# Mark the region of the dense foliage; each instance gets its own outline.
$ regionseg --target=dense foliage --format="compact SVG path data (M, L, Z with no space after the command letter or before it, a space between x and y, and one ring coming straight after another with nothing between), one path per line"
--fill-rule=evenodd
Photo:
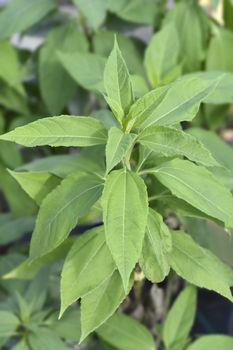
M190 334L195 317L197 301L197 287L211 290L232 301L231 287L233 283L231 230L233 226L233 150L222 137L232 126L233 82L233 4L229 0L222 2L224 26L213 15L217 2L213 1L209 13L198 1L188 0L171 3L161 0L76 0L72 2L13 0L0 11L0 184L2 192L0 223L0 341L3 349L27 350L48 349L70 349L80 342L80 349L152 350L156 348L170 350L233 349L233 337L223 335L203 336L196 340L196 334ZM33 231L28 254L28 233Z

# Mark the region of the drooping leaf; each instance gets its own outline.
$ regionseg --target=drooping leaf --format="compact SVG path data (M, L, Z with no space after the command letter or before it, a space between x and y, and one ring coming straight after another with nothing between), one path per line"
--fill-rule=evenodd
M142 179L136 174L125 169L123 169L114 171L107 177L102 199L103 217L105 228L106 241L121 275L125 290L127 290L129 278L132 271L141 254L143 239L144 239L148 210L148 200L146 188Z
M0 136L0 140L14 141L15 142L29 147L46 145L55 146L91 146L106 143L107 136L107 132L102 123L96 119L89 117L75 117L62 115L57 117L52 117L41 119L27 125L18 128L5 134Z
M163 332L163 340L167 348L173 350L182 350L186 344L193 324L196 311L197 297L197 293L196 289L192 286L188 286L180 293L169 311L169 312L165 321Z
M83 33L79 32L75 24L73 23L69 23L52 30L49 34L44 45L40 51L39 58L39 79L40 87L43 99L50 113L54 115L60 114L75 92L76 84L64 68L59 60L57 53L60 52L65 52L68 56L68 54L79 51L84 52L88 50L88 44Z
M148 215L148 220L146 228L146 232L143 244L142 254L140 260L140 265L147 279L153 282L159 282L163 281L168 274L170 270L170 266L167 258L167 254L172 248L172 243L170 231L167 227L163 222L162 217L156 212L151 208Z
M181 68L178 69L179 57L179 38L174 24L169 24L154 35L151 40L145 52L145 56L144 63L150 83L154 87L164 83L168 83L176 79L181 72Z
M130 317L124 314L116 313L106 322L99 328L97 329L97 333L99 337L111 345L118 349L127 350L142 350L140 349L149 350L154 350L156 349L154 341L152 336L150 332L141 324L137 321Z
M0 311L0 337L9 337L15 334L16 328L19 326L20 322L19 320L14 314L7 311Z
M151 171L163 185L169 188L174 195L186 201L194 207L215 218L225 223L226 227L233 227L233 199L231 194L206 168L199 166L185 160L174 159L159 166L154 170Z
M9 37L13 34L17 32L21 32L27 29L33 25L38 22L50 12L56 8L57 4L55 0L43 0L39 1L35 0L13 0L5 8L0 15L0 39Z
M104 20L106 15L108 2L105 0L73 0L75 4L76 4L78 8L83 14L87 19L93 27L95 29L96 29L101 25Z
M100 196L103 188L103 184L101 179L94 175L89 175L85 173L78 172L72 174L62 181L60 185L51 192L45 199L42 204L38 215L35 229L32 237L30 251L30 255L32 259L38 258L50 252L57 247L66 239L70 232L76 225L79 217L85 214L98 199Z
M55 175L45 172L23 172L9 171L10 173L14 178L20 185L25 192L33 199L34 199L37 204L40 205L47 194L53 190L56 186L60 184L61 180L61 178L60 178Z
M202 349L209 350L213 350L214 348L218 349L231 350L233 347L233 338L229 336L223 335L206 335L208 336L203 336L198 339L187 348L187 350L204 350Z
M125 62L117 43L116 38L115 40L114 47L107 61L104 72L104 85L106 93L106 99L117 119L121 122L123 118L128 112L130 107L133 102L133 96L132 87L128 70Z
M232 269L226 265L211 252L195 243L189 235L181 231L172 231L173 244L173 248L170 254L170 258L169 258L171 267L175 270L177 274L189 282L200 287L215 291L230 300L233 300L230 289L233 284L233 278Z
M195 138L184 132L178 129L161 126L153 126L144 130L139 136L138 141L143 145L147 147L154 152L160 154L164 156L184 156L195 162L199 163L206 166L218 166L217 162L212 156L209 150L205 148L205 146Z
M58 56L62 64L69 74L79 85L88 90L96 92L100 91L104 92L103 81L104 68L106 63L106 59L99 55L91 53L81 53L77 52L73 53L69 53L59 52ZM91 75L90 72L90 66L91 68Z
M115 167L123 158L133 145L135 138L136 140L136 135L132 134L125 134L118 128L115 127L111 128L108 134L108 139L106 147L106 163L107 167L106 171L107 173Z
M103 281L99 286L89 293L82 298L81 305L81 338L80 342L84 340L90 333L99 327L116 311L117 307L121 304L125 297L129 292L132 286L132 280L129 284L128 290L125 293L123 286L121 277L117 269L113 274Z
M105 279L111 276L116 267L114 263L109 250L105 242L104 226L92 229L90 232L85 234L77 239L67 257L63 268L61 282L61 315L67 307L80 298L84 296L100 285Z

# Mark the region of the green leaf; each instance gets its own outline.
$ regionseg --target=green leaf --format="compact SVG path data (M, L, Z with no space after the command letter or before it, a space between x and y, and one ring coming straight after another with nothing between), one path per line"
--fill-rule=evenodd
M19 61L16 50L15 49L8 41L1 41L0 44L0 50L1 54L0 59L0 78L5 81L4 82L17 91L21 94L24 95L24 90L21 81L21 74Z
M73 53L69 53L59 52L58 55L61 63L72 78L81 86L85 89L97 92L99 91L104 92L103 81L104 68L106 63L106 59L99 55L91 53L81 53L77 52ZM91 75L90 72L90 66L91 68Z
M56 186L60 184L61 180L60 178L52 174L45 172L20 172L12 171L8 170L9 172L27 194L33 199L34 199L37 204L40 205L47 194L51 192Z
M233 150L231 146L229 145L216 134L214 132L198 128L190 128L187 132L189 133L203 143L203 144L211 153L218 163L233 173Z
M145 52L145 56L144 63L147 73L149 79L152 86L155 87L165 82L168 83L177 78L177 74L172 74L178 72L177 67L179 60L179 38L174 24L169 24L162 29L153 36ZM172 78L169 82L170 76Z
M203 167L195 165L189 161L183 160L175 159L165 163L151 171L163 185L169 188L174 195L186 201L194 207L215 218L225 223L226 227L233 227L233 220L232 216L233 210L233 199L231 194L208 170Z
M219 70L231 72L233 73L233 63L230 57L232 56L233 52L232 46L233 44L233 34L231 30L224 29L220 29L217 34L216 36L212 37L207 54L207 70Z
M16 330L20 323L18 318L13 314L7 311L0 311L0 337L9 337L15 334Z
M147 329L147 328L134 319L130 317L120 313L116 313L105 323L99 328L98 327L97 333L99 337L111 345L115 348L123 350L155 350L155 344L153 338L151 334Z
M6 214L2 214L1 216L0 214L0 244L3 245L7 244L14 241L18 239L26 233L30 233L33 230L34 226L35 220L33 217L29 217L13 218L10 216Z
M104 85L106 93L106 99L117 119L121 122L123 118L128 112L133 100L132 84L131 83L129 73L125 62L117 43L115 38L114 47L107 61L104 72Z
M69 309L63 316L60 320L57 320L57 314L55 314L55 319L53 323L51 324L49 328L53 330L58 336L76 343L79 342L81 334L80 312L80 310L76 309Z
M19 342L13 347L12 346L12 350L30 350L30 349L27 344L26 341L27 340L22 339L24 340L22 340Z
M117 35L117 40L123 56L124 58L130 74L137 74L141 76L145 75L142 63L142 54L141 52L139 43L131 38L124 35L118 32ZM114 40L115 33L110 31L102 30L97 32L93 38L94 52L98 54L107 58L111 53Z
M31 216L35 214L37 210L37 208L35 204L21 188L17 182L12 177L5 168L5 167L0 161L0 185L5 197L12 212L15 217L20 217Z
M144 0L119 0L117 1L113 0L109 0L108 8L110 12L112 12L121 18L127 21L134 22L132 23L150 24L154 25L155 21L157 17L161 16L160 7L159 3L152 0L147 0L145 5Z
M149 115L147 117L142 125L140 125L140 128L144 128L154 124L165 125L173 125L182 121L191 121L196 115L198 111L200 104L207 95L213 90L214 86L214 82L202 79L198 77L187 77L187 80L178 80L170 85L170 87L167 92L163 99L156 109Z
M107 167L106 171L107 173L111 170L125 157L126 153L130 150L133 145L136 138L136 135L132 134L125 134L118 128L114 127L112 128L111 128L108 134L108 139L106 147L106 163Z
M105 0L94 0L96 1L90 0L73 0L76 5L78 8L83 14L87 19L93 27L95 29L96 29L101 25L104 20L106 15L108 2Z
M44 200L41 206L37 219L35 230L34 230L31 242L30 253L31 258L34 259L44 255L50 252L61 244L67 237L72 229L76 226L78 218L88 212L92 205L97 201L101 194L103 187L102 180L94 175L89 175L85 173L78 172L72 174L63 180L60 185L51 192Z
M49 34L44 45L40 51L39 58L39 79L40 87L43 99L50 113L54 115L60 114L66 105L73 96L76 89L76 84L61 64L58 58L57 52L64 52L67 54L79 51L84 52L88 50L88 44L84 34L78 31L76 25L73 23L70 23L60 26L52 30Z
M9 142L5 141L6 142L2 141L0 143L0 158L4 164L8 167L13 168L20 166L22 162L22 159L21 154L17 146Z
M107 177L102 199L103 217L105 228L106 241L118 268L122 278L125 290L127 290L129 278L132 271L141 254L143 239L144 239L148 210L148 200L146 187L142 179L136 174L125 169L124 169L114 171Z
M36 332L34 333L29 334L28 341L30 345L30 347L34 350L42 350L40 349L47 350L55 350L53 349L60 350L67 350L69 349L67 345L56 335L56 333L44 327L38 327Z
M143 129L154 124L163 125L173 125L182 121L191 121L197 114L200 104L203 100L213 89L217 82L203 79L197 76L187 76L186 79L177 80L177 81L165 87L156 89L150 92L137 101L131 108L127 118L134 127L139 127ZM136 121L133 124L132 121Z
M57 176L63 178L73 172L77 171L81 171L93 173L104 176L105 168L105 149L101 146L94 147L84 148L78 153L62 155L49 156L45 158L36 159L29 163L23 165L17 169L21 171L38 172L43 172L50 173Z
M112 275L106 279L102 281L100 285L92 291L83 297L81 303L81 326L82 332L80 343L92 332L104 323L115 311L120 304L121 304L125 297L129 292L132 286L132 280L130 281L129 286L127 291L125 292L123 287L121 277L118 271L114 271Z
M11 279L15 279L30 280L34 278L41 268L43 266L65 258L65 257L68 253L73 243L73 239L69 238L68 238L60 245L54 250L51 252L33 261L29 258L20 263L18 262L17 266L15 268L11 267L10 271L6 271L6 272L3 277L6 280Z
M70 251L67 257L62 271L61 286L61 310L60 315L64 312L66 308L81 297L87 294L100 285L102 281L106 280L110 276L111 276L116 267L114 263L109 250L105 242L104 228L102 225L101 227L92 229L89 233L86 233L77 239Z
M10 86L2 81L1 80L0 89L0 105L1 105L10 110L18 113L27 115L30 113L27 104L26 97L10 87L8 87Z
M192 286L188 286L180 293L172 306L169 312L165 321L163 332L163 340L165 344L167 349L174 350L182 350L186 344L194 321L196 311L197 297L197 290Z
M140 265L147 279L153 282L159 282L163 281L168 274L170 270L170 266L167 258L167 254L172 248L172 241L170 232L167 226L163 222L161 215L156 212L152 209L150 209L148 219L145 236L143 244L142 254L140 260Z
M201 70L201 65L205 58L205 52L207 48L209 38L210 30L209 19L203 9L198 2L194 1L182 1L175 4L172 10L168 11L166 18L165 16L164 24L166 25L171 23L175 24L178 34L180 42L180 51L182 56L183 62L183 68L185 72L188 72Z
M131 107L128 114L126 119L127 125L126 131L127 130L128 131L132 129L132 127L139 127L146 119L152 115L153 115L154 109L155 111L163 100L167 92L169 87L167 86L165 87L160 87L147 93L136 101Z
M215 291L233 302L233 300L230 288L233 284L233 278L232 269L220 260L211 252L195 243L189 235L181 231L173 231L172 234L173 244L173 248L170 254L170 258L169 258L171 267L175 270L177 274L189 282L199 287Z
M64 115L56 117L52 117L41 119L27 125L18 128L5 134L0 136L0 140L14 141L15 142L29 147L47 145L56 147L59 146L81 146L79 147L97 145L106 143L107 136L107 132L102 123L96 119L89 117L76 117Z
M202 336L188 347L187 350L204 350L202 349L209 350L217 349L226 350L232 350L233 346L233 338L229 336L223 335L209 335L205 336Z
M180 130L173 128L166 127L162 126L153 126L144 130L139 136L138 141L143 145L147 147L154 152L162 155L166 157L173 156L184 156L195 162L199 163L206 166L220 166L212 156L209 150L205 148L203 144L194 137L190 137L190 135Z
M38 22L50 12L56 8L57 4L55 0L43 0L39 1L35 0L12 0L9 5L7 5L0 15L0 39L9 37L16 32L20 32L24 31L33 25Z

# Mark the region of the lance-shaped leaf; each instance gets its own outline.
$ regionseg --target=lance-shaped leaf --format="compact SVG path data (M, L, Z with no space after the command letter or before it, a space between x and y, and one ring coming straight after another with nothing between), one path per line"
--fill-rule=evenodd
M8 170L9 172L19 184L26 193L33 199L34 199L37 204L40 205L47 194L53 190L56 186L60 184L61 180L61 178L47 172L20 172L12 171Z
M106 99L117 119L121 122L123 118L128 112L130 107L133 102L133 97L132 86L128 70L126 64L119 48L116 40L115 39L114 47L108 59L104 72L104 85L106 93Z
M89 175L85 173L78 172L72 174L63 180L60 185L51 192L44 200L42 204L38 215L35 229L32 237L30 251L31 258L34 259L44 255L52 251L62 243L77 223L78 217L84 215L99 198L102 192L103 186L101 179L93 175Z
M233 276L232 269L217 258L214 254L198 245L189 235L181 231L173 231L172 234L173 244L173 248L170 254L169 259L171 267L175 270L177 274L189 282L200 287L215 291L233 302L233 300L230 288L233 284Z
M173 23L168 25L154 35L147 48L145 52L145 58L144 63L151 85L155 87L165 81L169 82L175 79L181 73L181 69L178 65L179 55L179 39L176 28Z
M107 132L103 124L98 120L91 117L75 117L63 115L56 117L52 117L41 119L27 125L18 128L5 134L0 136L0 140L14 141L15 142L29 147L46 145L53 146L78 146L82 147L87 146L91 146L101 144L105 144L107 139Z
M80 342L84 340L89 334L100 326L115 312L117 308L122 302L131 289L133 280L130 281L128 290L125 292L123 286L121 277L117 269L113 274L104 280L99 286L89 293L82 298L81 305L81 338Z
M90 292L101 284L107 278L111 276L116 267L109 250L105 242L105 237L104 228L102 225L101 227L92 229L89 233L86 233L78 238L71 249L65 261L62 273L61 284L61 315L67 307L81 297Z
M184 160L174 159L174 160L164 163L158 167L151 171L162 184L170 189L173 194L179 198L183 199L196 208L213 217L225 223L226 227L233 227L233 201L232 194L214 177L212 173L205 168L194 164L189 161Z
M115 348L125 350L155 350L155 344L153 338L151 334L145 326L141 324L136 320L124 314L116 313L106 322L97 330L97 334L105 341L110 344Z
M128 118L135 120L134 126L143 129L153 124L164 125L173 125L182 121L191 121L197 114L200 104L215 87L218 81L205 80L197 76L187 76L186 79L178 80L168 86L159 88L147 94L140 99L131 107Z
M172 306L168 314L164 325L163 334L163 339L167 349L178 350L184 349L185 346L188 340L189 334L191 330L194 320L196 311L197 297L197 292L196 288L190 285L183 290L179 295Z
M136 135L134 134L125 134L118 128L115 127L111 128L108 134L108 139L106 147L106 160L107 170L106 168L107 173L119 163L130 149L133 145L135 138L136 140Z
M138 139L139 142L154 152L168 157L171 156L184 156L195 162L202 164L206 166L218 166L217 162L212 156L209 150L205 148L203 144L195 138L184 132L178 129L161 126L153 126L144 130L140 135Z
M148 210L148 198L145 184L141 178L136 174L125 169L123 169L114 171L107 177L103 194L102 201L106 240L122 278L125 290L127 290L130 275L134 267L140 256L146 227Z
M147 279L153 282L159 282L163 281L168 274L170 270L170 266L167 257L167 253L171 250L172 246L172 241L170 232L167 226L163 222L161 215L156 212L152 209L149 209L148 220L146 228L146 232L143 244L142 254L140 260L140 265Z

